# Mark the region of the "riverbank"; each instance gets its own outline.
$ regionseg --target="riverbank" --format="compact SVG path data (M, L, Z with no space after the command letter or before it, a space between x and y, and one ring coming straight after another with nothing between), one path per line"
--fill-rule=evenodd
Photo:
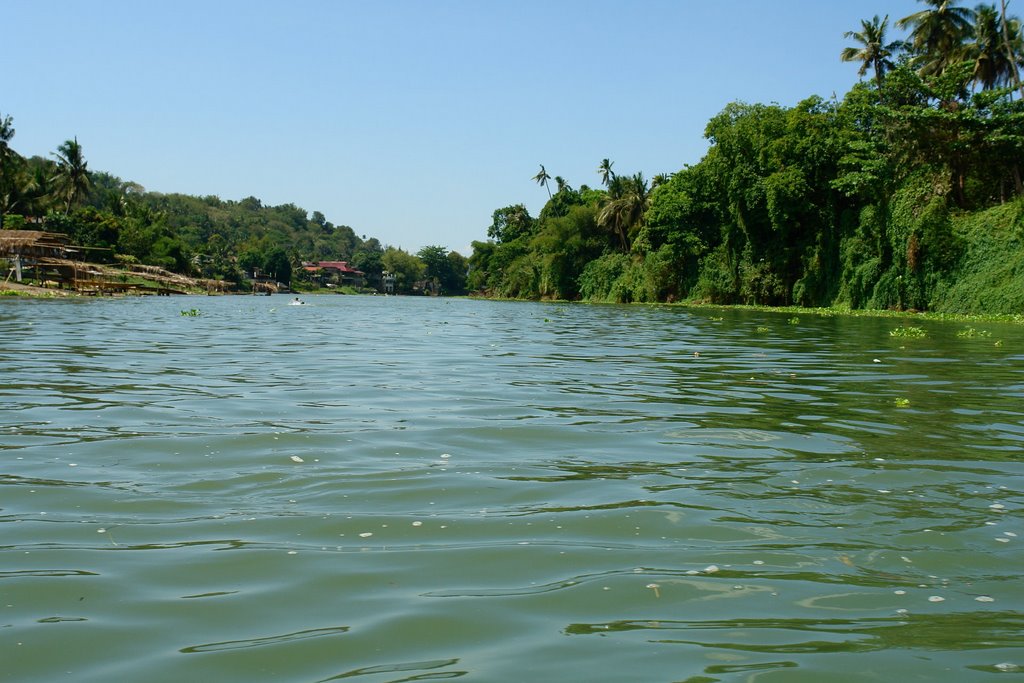
M853 309L842 307L822 307L806 308L795 306L776 307L740 304L723 305L698 301L613 303L609 302L575 301L552 299L538 302L549 304L575 304L605 306L624 306L669 307L702 310L740 310L787 314L793 316L835 317L840 316L853 317L913 319L918 320L971 323L982 322L994 322L1024 325L1024 314L968 314L921 311L869 309ZM466 298L499 302L525 302L534 300L470 295Z
M923 311L905 311L827 307L803 308L794 306L778 307L747 305L740 304L728 305L713 304L694 301L685 301L669 303L649 303L615 304L597 302L550 300L541 303L554 304L570 304L627 306L668 307L702 310L740 310L787 314L791 316L893 318L897 319L970 323L989 322L1024 325L1024 314L964 314ZM87 294L70 290L47 288L10 282L0 286L0 297L11 296L46 298L81 297ZM466 298L499 302L526 302L522 299L476 296L471 295ZM301 291L304 294L359 294L355 292L331 290ZM188 294L198 295L205 293L198 290ZM232 294L247 296L248 292Z
M803 315L821 317L834 317L838 316L912 319L953 322L994 322L1024 325L1024 314L967 314L926 311L907 311L868 309L855 309L831 307L803 308L794 306L776 307L745 305L721 305L692 302L680 302L664 305L700 309L723 310L745 310L781 313L797 316Z
M0 285L0 296L9 296L7 297L19 296L41 298L56 298L81 296L80 293L68 290L45 288L20 283L8 282Z

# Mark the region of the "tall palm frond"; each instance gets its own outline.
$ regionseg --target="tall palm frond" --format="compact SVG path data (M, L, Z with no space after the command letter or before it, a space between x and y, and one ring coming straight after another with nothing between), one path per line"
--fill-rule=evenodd
M546 189L549 195L549 200L551 197L551 192L548 184L550 177L542 163L540 166L540 171L531 179L533 180Z
M69 213L72 207L81 202L86 195L91 185L86 162L82 153L82 148L75 137L73 140L66 140L53 155L57 161L57 174L53 177L65 205L65 213Z
M608 193L597 216L598 224L616 236L623 252L629 253L632 237L643 223L644 215L650 203L648 185L641 172L629 177L612 176L608 185Z
M964 55L964 40L970 35L972 26L972 10L957 5L958 0L920 0L930 7L903 18L896 22L896 26L901 29L911 29L910 44L922 75L939 75L950 65L962 59Z
M845 33L843 37L856 41L859 45L844 48L840 55L841 60L847 62L862 62L857 74L862 77L871 69L874 73L874 78L880 91L882 87L885 73L893 68L894 64L890 58L903 46L901 41L886 42L886 32L888 28L888 14L882 20L876 15L870 20L861 20L862 30L858 32L850 31Z
M603 185L610 189L610 184L612 180L614 180L616 176L612 169L613 163L608 158L604 158L596 171L601 175Z
M1007 10L1008 0L1001 0L1001 30L1005 52L1011 67L1011 77L1020 93L1021 98L1024 98L1024 88L1020 76L1020 71L1024 64L1024 31L1019 20L1007 16ZM1011 30L1011 25L1015 27Z
M997 88L1015 82L1015 65L1012 51L1008 53L1005 48L1003 32L1003 21L999 11L992 5L981 4L974 11L974 40L968 44L968 54L974 65L972 81L986 90ZM1019 27L1012 17L1008 22L1011 26L1010 33L1019 37Z

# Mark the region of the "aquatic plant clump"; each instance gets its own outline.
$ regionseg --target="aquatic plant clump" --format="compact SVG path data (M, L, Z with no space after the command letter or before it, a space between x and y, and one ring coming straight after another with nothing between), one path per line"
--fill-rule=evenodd
M927 334L924 329L914 326L901 326L890 331L890 336L894 337L917 338L921 338L927 336Z

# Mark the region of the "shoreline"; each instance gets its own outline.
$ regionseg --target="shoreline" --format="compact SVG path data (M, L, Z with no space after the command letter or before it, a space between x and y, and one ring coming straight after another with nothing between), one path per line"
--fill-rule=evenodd
M1024 325L1024 314L991 314L985 313L971 314L924 311L901 311L870 309L824 308L805 308L792 306L778 307L738 304L724 305L689 301L638 303L627 303L557 300L537 300L465 295L458 297L449 297L501 302L523 302L552 304L669 307L703 310L737 310L823 317L835 317L839 316L913 319L950 322L988 322ZM98 295L67 290L46 288L9 282L0 286L0 297L49 298L122 298L128 296L148 296L138 294L120 295ZM178 296L253 296L248 293L212 293L194 292ZM309 294L318 292L303 292Z
M941 322L988 322L1024 325L1024 313L1007 314L999 313L949 313L930 311L925 311L870 309L856 309L829 307L765 306L745 304L717 304L694 301L654 302L633 302L627 303L592 301L577 301L557 299L523 299L467 295L463 298L491 301L510 302L529 302L568 305L641 306L652 307L670 307L700 310L734 310L763 312L793 315L811 315L819 317L865 317L914 319Z

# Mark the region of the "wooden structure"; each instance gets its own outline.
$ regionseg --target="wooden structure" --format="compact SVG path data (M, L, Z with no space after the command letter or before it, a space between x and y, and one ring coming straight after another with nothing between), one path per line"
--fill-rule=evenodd
M17 282L21 282L24 270L34 267L38 280L45 281L51 273L58 282L73 281L78 279L76 262L71 258L78 250L71 246L66 235L36 230L0 230L0 257L9 260L12 265L7 280L14 274Z
M52 286L71 289L86 294L106 295L127 293L167 295L174 294L184 294L190 279L150 266L133 265L128 273L74 258L83 248L70 245L66 234L34 230L0 230L0 259L7 259L12 265L7 277L8 282L13 275L20 284L25 270L32 270L34 277L43 287ZM137 274L146 279L157 282L157 286L127 283L128 275Z

